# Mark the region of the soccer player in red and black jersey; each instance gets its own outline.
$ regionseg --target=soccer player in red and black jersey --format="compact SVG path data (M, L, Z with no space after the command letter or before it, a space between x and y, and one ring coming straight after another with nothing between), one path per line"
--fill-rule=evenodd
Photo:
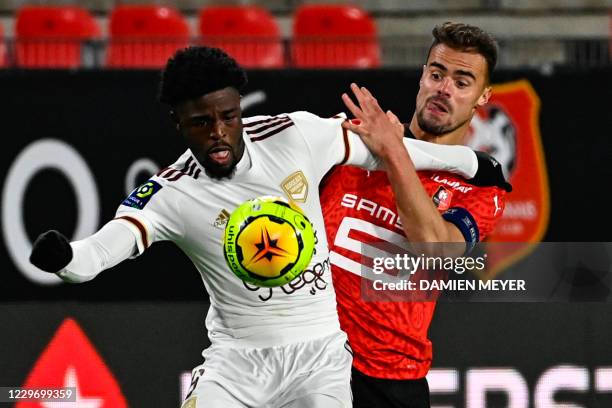
M446 23L433 29L434 40L421 76L415 112L409 125L403 126L391 112L384 113L368 89L350 85L358 104L345 94L342 99L357 119L345 122L344 127L361 135L370 149L383 163L386 171L369 171L348 167L338 167L329 175L323 188L321 198L326 226L341 326L347 333L354 352L352 385L355 408L429 407L429 389L425 377L432 362L432 346L427 334L436 302L366 302L361 296L361 250L363 242L444 242L464 243L467 251L491 231L503 212L505 193L511 189L503 178L500 165L484 154L478 160L491 160L499 181L496 186L483 186L473 180L469 182L450 173L416 172L409 155L401 147L402 136L443 144L462 144L476 109L486 104L492 91L488 81L496 61L496 44L489 35L476 27L454 23Z

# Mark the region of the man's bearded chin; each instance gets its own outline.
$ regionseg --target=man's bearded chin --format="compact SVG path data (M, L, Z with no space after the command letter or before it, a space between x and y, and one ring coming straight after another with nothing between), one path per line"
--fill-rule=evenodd
M418 112L417 117L417 122L421 130L428 134L435 136L441 136L452 132L465 124L465 123L471 119L468 119L453 126L452 124L437 124L432 121L427 121L424 116L425 107Z
M220 166L209 158L207 153L196 153L197 150L193 148L190 149L199 163L204 169L204 171L210 178L220 180L226 179L230 179L233 177L236 170L237 161L234 155L232 161L229 165L225 166Z
M230 179L235 175L237 162L234 155L234 160L227 166L220 166L207 160L204 161L203 165L205 172L210 178L220 180L226 179Z

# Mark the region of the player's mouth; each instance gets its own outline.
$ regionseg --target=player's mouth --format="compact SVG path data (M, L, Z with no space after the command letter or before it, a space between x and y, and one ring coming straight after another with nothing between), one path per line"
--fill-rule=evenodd
M429 100L426 106L427 110L435 114L440 115L444 114L449 113L450 109L447 105L439 101L433 100Z
M226 146L215 147L211 148L208 152L208 157L216 164L220 166L224 166L229 165L231 161L232 153L231 148Z

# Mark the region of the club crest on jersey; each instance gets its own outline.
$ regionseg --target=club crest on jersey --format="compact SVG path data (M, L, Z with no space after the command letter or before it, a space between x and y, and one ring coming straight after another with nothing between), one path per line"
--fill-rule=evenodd
M222 209L220 213L218 215L214 222L214 226L217 228L221 229L225 229L225 226L230 216L230 214L226 209Z
M436 207L439 211L447 211L450 207L452 196L452 192L441 185L436 192L432 197L433 202Z
M294 201L303 203L306 202L307 197L308 193L308 183L306 178L302 171L296 171L289 176L281 183L281 187L286 194L290 198Z
M121 204L133 208L143 209L149 201L153 195L159 191L163 187L153 180L150 180L145 183L133 191Z

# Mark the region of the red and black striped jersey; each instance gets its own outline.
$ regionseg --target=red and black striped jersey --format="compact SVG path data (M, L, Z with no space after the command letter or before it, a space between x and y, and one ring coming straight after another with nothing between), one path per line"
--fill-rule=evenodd
M321 192L322 207L327 230L334 283L341 326L347 333L354 352L354 366L360 371L369 376L392 379L413 379L425 377L430 367L432 358L432 346L427 334L435 307L435 302L388 302L366 301L362 298L361 285L362 257L361 251L364 243L380 243L405 241L392 190L385 173L381 171L368 171L352 167L336 167L326 180ZM474 231L463 232L467 239L482 240L491 230L503 211L505 191L496 187L479 187L468 184L464 179L450 173L423 171L418 173L425 190L446 220L455 223L461 230L460 221L450 214L460 211L475 220L476 227Z

